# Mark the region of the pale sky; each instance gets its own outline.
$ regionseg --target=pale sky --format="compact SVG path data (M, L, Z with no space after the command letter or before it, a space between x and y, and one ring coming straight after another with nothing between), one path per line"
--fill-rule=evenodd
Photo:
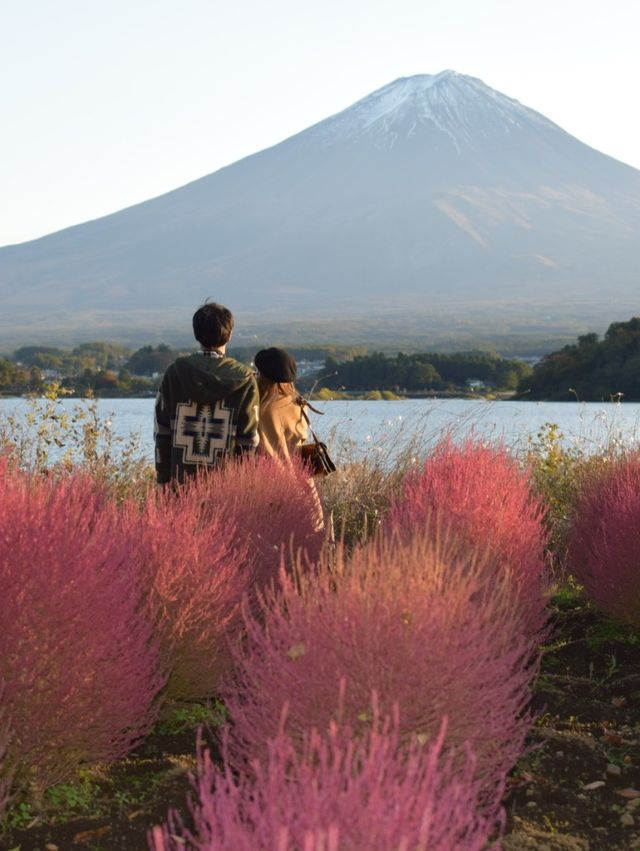
M117 210L166 192L277 142L334 113L398 77L451 69L473 76L542 113L585 143L640 169L640 0L352 0L66 0L0 0L0 245L28 240Z

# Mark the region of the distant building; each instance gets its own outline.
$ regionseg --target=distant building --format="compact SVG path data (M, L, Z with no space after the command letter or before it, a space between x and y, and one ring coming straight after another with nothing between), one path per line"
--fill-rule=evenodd
M297 360L298 375L301 377L306 377L318 375L324 367L324 361Z
M60 370L52 369L47 368L40 370L41 380L48 381L58 381L62 380L63 376L62 372Z

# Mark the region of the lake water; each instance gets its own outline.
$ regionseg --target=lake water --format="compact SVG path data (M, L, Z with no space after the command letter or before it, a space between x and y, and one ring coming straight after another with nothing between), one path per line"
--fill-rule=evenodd
M339 401L314 403L325 415L312 415L313 424L320 438L326 441L339 460L342 454L375 453L390 457L407 445L414 444L419 455L448 432L458 439L470 433L515 447L522 446L548 423L557 424L566 442L574 442L589 451L595 451L615 439L634 446L640 440L640 403L518 402L457 399L374 401ZM117 440L125 441L132 435L138 438L141 453L151 461L153 457L153 398L98 400L100 417L107 422ZM24 399L0 399L0 426L7 415L26 416L32 403ZM83 404L81 400L64 399L58 403L61 409L71 413L75 406Z

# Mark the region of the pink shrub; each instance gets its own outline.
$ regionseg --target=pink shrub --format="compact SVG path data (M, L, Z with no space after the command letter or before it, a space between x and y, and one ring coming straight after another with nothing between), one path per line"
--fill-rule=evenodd
M164 669L168 671L167 696L180 699L197 699L215 694L230 665L229 645L242 627L241 601L252 585L254 566L246 536L240 533L232 518L225 517L210 496L213 483L203 479L191 483L176 494L169 491L149 496L140 520L148 573L149 601L153 619L159 631Z
M8 758L10 738L11 734L8 720L1 711L0 714L0 824L4 812L9 802L12 779L12 769ZM0 706L3 706L3 696L4 688L0 681Z
M225 696L233 720L231 745L234 761L263 753L266 741L275 737L283 705L288 707L286 730L297 743L311 727L325 732L333 721L365 733L371 721L369 710L371 692L378 694L381 714L389 714L397 701L401 712L400 736L436 736L444 715L448 716L447 746L462 748L469 744L477 756L477 770L489 787L498 784L523 751L523 742L532 721L526 711L530 681L537 668L537 645L524 635L513 607L509 571L490 577L483 561L417 534L409 540L383 539L356 551L349 563L340 551L334 563L322 563L315 572L294 578L281 575L281 590L264 596L262 617L246 616L247 642L236 654L238 661L237 681Z
M231 662L229 649L242 629L241 604L243 597L277 577L281 558L291 559L291 553L301 550L311 559L316 558L324 537L314 529L317 508L303 472L265 458L250 458L189 481L175 492L169 489L150 495L139 521L148 569L149 602L154 622L158 625L165 668L169 671L167 696L183 699L196 699L216 694L228 673Z
M282 553L288 558L292 552L303 551L308 559L316 560L323 543L323 533L316 530L317 516L317 504L308 484L308 479L302 467L285 465L267 457L244 458L241 463L232 463L202 478L198 486L213 516L236 527L254 559L253 568L258 587L262 587L278 577Z
M465 545L488 556L487 567L495 573L510 568L520 603L520 610L527 628L534 632L542 628L546 621L545 598L548 582L545 566L545 553L547 534L544 528L544 510L541 501L533 495L530 476L504 447L489 446L469 439L458 447L449 439L442 442L427 460L422 470L407 477L403 496L391 507L385 528L411 535L417 529L428 527L447 528Z
M591 598L608 614L640 627L640 455L636 454L613 465L608 471L588 481L578 498L569 535L568 556L569 568L583 585Z
M5 685L1 708L13 726L8 758L18 768L18 779L31 785L36 797L48 786L71 778L81 764L123 757L146 733L156 718L156 697L164 681L157 671L157 650L152 643L151 626L141 612L140 552L135 529L127 525L113 503L86 476L74 476L55 481L12 472L5 466L0 472L0 675Z
M292 741L282 732L270 743L264 764L254 761L252 774L237 779L228 768L223 772L214 767L207 753L200 754L195 804L191 805L194 828L189 831L176 813L170 815L168 824L154 829L149 843L153 851L181 851L186 848L201 851L389 851L482 851L498 821L500 787L489 806L480 804L481 792L474 774L473 760L468 755L459 767L443 755L445 724L429 747L414 740L406 750L400 750L397 726L371 730L362 741L338 735L334 728L323 737L314 731L306 739L299 756Z

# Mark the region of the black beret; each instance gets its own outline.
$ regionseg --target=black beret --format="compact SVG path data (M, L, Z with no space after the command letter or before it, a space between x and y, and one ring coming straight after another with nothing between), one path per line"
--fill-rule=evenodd
M275 382L287 383L295 381L297 374L297 367L295 358L289 353L283 349L273 347L261 350L255 355L254 362L256 368L261 374Z

